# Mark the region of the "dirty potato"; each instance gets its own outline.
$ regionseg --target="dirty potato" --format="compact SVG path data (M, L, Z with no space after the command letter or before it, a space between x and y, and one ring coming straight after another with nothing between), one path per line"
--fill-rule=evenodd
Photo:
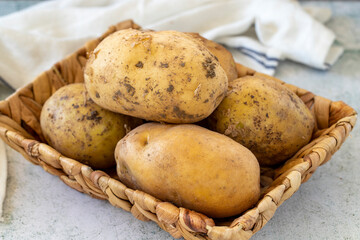
M173 123L188 123L200 121L208 116L218 105L225 95L228 83L226 73L215 58L203 44L184 33L174 31L148 32L131 29L116 32L105 39L100 43L90 56L86 65L84 74L86 87L92 99L99 105L109 110L149 120Z
M211 128L230 137L248 148L254 153L261 165L269 166L277 164L289 158L301 148L310 141L315 123L311 112L297 95L281 84L270 79L262 79L252 76L248 76L234 80L229 85L229 89L226 97L209 119L209 124Z
M115 156L117 163L117 172L122 182L134 189L139 189L163 201L169 201L177 205L203 213L211 217L226 217L238 214L249 208L257 202L260 192L260 174L259 165L254 155L247 149L238 143L223 135L198 126L189 124L177 125L168 125L156 123L148 123L134 129L118 143L115 152Z
M238 75L235 61L234 60L232 55L226 48L219 44L213 41L207 39L203 37L197 33L187 33L196 39L201 41L208 49L218 60L221 66L225 71L229 82L233 80L238 78Z
M114 154L114 150L118 141L126 134L126 130L139 124L140 120L134 118L111 112L100 107L93 102L88 96L83 83L78 83L65 86L56 91L45 103L42 110L40 122L44 136L48 143L62 154L68 157L75 159L96 169L101 169L110 167L115 165Z

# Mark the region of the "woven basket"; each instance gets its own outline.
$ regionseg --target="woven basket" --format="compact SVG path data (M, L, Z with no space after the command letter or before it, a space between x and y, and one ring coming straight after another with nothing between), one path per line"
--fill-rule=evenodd
M301 184L309 179L318 166L328 161L331 157L340 147L355 125L357 114L352 108L342 102L334 102L274 78L273 79L288 87L298 95L312 111L316 118L316 127L312 141L300 150L290 159L277 169L267 168L261 169L261 178L262 196L256 205L241 215L225 219L211 219L200 213L176 206L168 202L163 202L143 192L128 188L117 179L116 175L94 170L78 161L63 156L51 147L45 144L39 121L42 105L56 90L65 85L77 82L83 82L83 70L87 54L93 50L104 37L120 29L133 28L139 29L139 26L130 21L125 21L109 28L107 32L99 38L86 43L84 47L53 66L53 67L36 78L33 82L22 88L4 101L0 101L0 136L7 144L20 153L31 162L41 166L46 171L59 177L64 183L77 190L96 198L107 200L113 205L130 212L137 218L145 221L152 220L175 238L183 237L187 239L248 239L268 222L274 214L277 208L297 191ZM239 77L250 75L263 75L241 65L237 65Z

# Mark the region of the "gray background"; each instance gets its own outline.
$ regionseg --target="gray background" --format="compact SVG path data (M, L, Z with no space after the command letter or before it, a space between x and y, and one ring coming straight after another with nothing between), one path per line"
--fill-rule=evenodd
M108 202L95 199L71 189L61 182L58 178L47 173L40 167L32 165L16 152L8 147L9 167L8 185L4 208L5 216L5 223L0 223L0 239L172 239L170 235L160 229L156 224L149 222L142 222L136 219L129 213L111 206ZM335 154L330 162L320 167L309 181L301 186L299 190L279 208L269 223L251 239L360 239L360 209L358 203L360 196L360 176L358 172L360 168L359 156L360 138L359 127L357 126L340 150ZM285 81L312 91L318 95L334 100L342 100L359 112L360 104L360 2L323 2L305 2L304 5L329 7L333 13L333 18L326 24L337 34L339 42L347 48L344 54L330 71L319 71L300 64L287 61L281 63L275 76ZM39 1L0 1L0 15L4 15L31 5ZM0 84L0 99L7 97L12 91Z

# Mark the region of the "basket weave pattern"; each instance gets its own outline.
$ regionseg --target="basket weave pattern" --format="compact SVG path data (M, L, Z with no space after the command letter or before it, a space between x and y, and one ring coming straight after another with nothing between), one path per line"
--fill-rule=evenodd
M20 153L31 162L40 166L46 171L57 176L67 185L81 192L86 193L93 197L107 200L113 205L130 212L137 218L144 221L150 220L155 222L163 229L176 238L183 237L187 239L248 239L268 222L274 214L277 208L297 191L301 184L309 179L318 166L328 161L339 148L348 136L355 124L357 116L356 112L343 102L334 102L297 87L273 78L286 86L296 93L312 111L316 119L316 127L312 141L301 149L281 166L275 169L269 168L261 168L261 176L262 196L255 206L239 216L224 220L214 220L202 214L161 201L141 191L130 189L110 175L102 171L94 171L90 167L75 160L63 156L53 148L44 143L39 121L42 106L45 102L56 90L65 85L77 82L83 82L83 68L86 62L87 53L91 52L103 38L120 29L133 28L141 28L131 21L125 21L109 28L107 32L97 39L87 42L84 47L53 66L50 70L43 73L31 83L20 89L6 100L0 102L0 136L7 144ZM255 75L261 77L269 77L237 64L239 77L250 75Z

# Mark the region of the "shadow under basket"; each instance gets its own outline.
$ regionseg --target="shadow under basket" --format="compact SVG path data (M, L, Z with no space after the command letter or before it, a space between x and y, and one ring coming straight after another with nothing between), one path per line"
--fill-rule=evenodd
M311 142L298 151L293 157L275 168L261 168L261 181L262 193L261 197L254 207L239 215L225 219L212 219L200 213L176 206L168 202L163 202L144 192L128 188L123 184L112 174L92 169L76 160L65 157L45 143L39 123L42 106L45 102L56 90L65 85L77 82L83 82L83 68L86 62L87 56L106 36L118 30L130 28L141 29L138 25L129 20L110 27L100 38L88 42L78 51L67 57L39 76L31 83L22 88L5 100L0 102L0 136L8 145L20 153L31 162L40 166L46 171L57 176L67 185L79 191L96 198L107 200L113 205L130 212L137 218L144 221L152 220L175 238L196 239L248 239L269 221L279 206L296 192L302 183L308 180L318 167L328 161L331 157L340 147L354 127L357 117L356 111L341 101L335 102L313 94L308 91L283 82L275 78L261 74L238 64L237 66L239 77L250 75L267 77L279 82L289 88L298 95L312 112L316 119L316 127Z

